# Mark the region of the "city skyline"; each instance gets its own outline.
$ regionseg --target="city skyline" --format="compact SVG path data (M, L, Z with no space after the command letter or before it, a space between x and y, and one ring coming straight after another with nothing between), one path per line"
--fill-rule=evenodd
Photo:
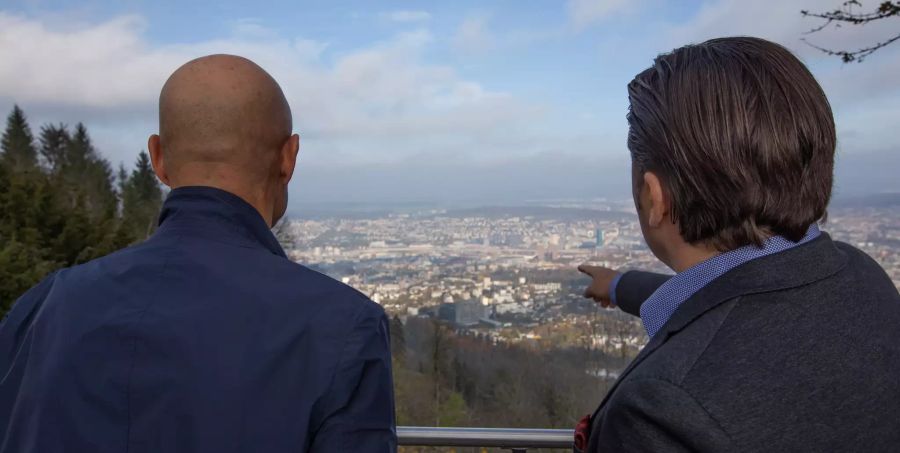
M620 270L635 269L672 273L646 246L637 217L629 211L627 202L596 202L563 208L545 207L441 210L412 208L404 213L364 213L352 218L335 214L309 219L288 219L276 231L289 258L349 284L383 306L390 315L439 318L464 330L473 330L496 341L513 342L538 339L548 326L564 330L580 328L598 315L597 306L581 296L589 280L575 269L586 262ZM835 239L860 248L880 264L896 287L900 288L900 215L889 206L857 206L848 203L832 210L822 229ZM590 333L592 344L610 352L643 345L647 335L635 318L614 328L618 338L610 330ZM554 340L553 347L576 346ZM610 316L618 310L600 311L601 316Z

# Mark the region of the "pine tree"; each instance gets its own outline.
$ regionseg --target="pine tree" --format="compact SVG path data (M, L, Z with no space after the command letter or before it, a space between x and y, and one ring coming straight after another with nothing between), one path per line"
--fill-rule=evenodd
M18 105L14 105L12 112L8 115L6 128L0 140L0 157L7 168L14 172L34 172L37 168L37 154L34 145L34 140L25 115Z
M82 194L76 200L75 204L67 213L62 230L50 245L58 259L68 265L73 265L83 261L85 256L84 251L95 243L96 237L95 228L84 206L84 195Z
M4 237L0 244L0 315L4 315L11 307L13 303L19 296L37 283L47 274L57 267L58 263L44 259L43 252L39 247L19 241L15 238Z
M73 177L79 172L83 172L88 166L90 161L94 159L95 152L89 135L86 128L82 123L77 123L75 130L66 144L63 161L64 165L64 171L68 176Z
M65 125L60 124L58 125L47 125L42 127L39 140L40 144L40 153L44 160L51 174L58 174L64 165L68 146L71 138Z
M162 191L147 154L142 151L138 156L135 166L127 180L120 181L122 196L122 220L123 224L132 237L138 240L148 238L155 228L162 202ZM120 179L121 173L125 170L120 170Z
M115 216L118 201L113 186L113 173L109 162L98 155L94 148L85 126L79 123L67 145L63 168L63 177L71 193L70 202L74 203L79 194L84 194L84 207L93 221L102 222Z
M54 269L77 264L105 255L132 242L131 237L124 234L118 214L118 201L111 166L94 149L85 127L79 124L71 136L64 125L42 127L39 139L39 148L35 147L24 113L16 106L9 117L0 150L0 219L0 314L5 313L12 301ZM38 150L45 166L38 165Z
M120 204L124 196L129 177L129 175L125 168L124 164L120 163L117 174L117 188L120 200ZM122 207L120 205L120 212Z
M24 114L16 105L7 120L7 127L0 140L0 210L3 214L0 218L0 314L4 314L18 296L36 283L59 264L52 259L45 246L46 235L51 234L59 216L54 214L51 189L45 176L38 165L32 135Z

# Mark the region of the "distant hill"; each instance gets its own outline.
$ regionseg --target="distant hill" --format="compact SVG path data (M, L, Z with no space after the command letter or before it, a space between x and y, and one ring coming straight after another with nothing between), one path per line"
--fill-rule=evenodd
M584 208L540 206L482 206L478 207L464 206L434 206L422 203L382 205L359 203L338 203L332 204L323 203L298 206L288 213L289 218L311 220L334 219L344 219L353 220L382 218L394 215L400 215L453 217L457 218L468 217L498 218L521 217L552 220L634 220L637 216L628 212Z
M483 207L449 210L440 216L451 217L478 217L491 218L528 217L540 219L567 220L632 220L637 217L632 213L621 211L612 211L582 208L532 206L514 206L510 207L498 206Z
M435 208L430 204L422 202L374 203L360 202L299 202L290 206L287 213L288 217L295 219L320 220L325 219L342 219L353 220L382 218L392 215L413 213Z
M311 203L296 206L288 213L290 218L315 220L330 219L346 219L350 220L384 218L393 215L405 214L417 216L466 217L500 218L519 217L527 217L545 220L636 220L636 215L630 212L571 207L559 207L532 205L524 206L445 206L422 203L371 204L365 203ZM863 196L841 197L832 200L830 207L836 209L859 208L883 208L900 207L900 193L882 193ZM429 214L434 210L441 210L436 214Z
M849 208L870 207L877 208L900 207L900 193L882 193L869 195L835 199L831 204L831 207L838 208Z
M387 209L359 210L314 208L312 209L300 209L292 210L287 216L292 219L311 220L340 219L351 220L373 219L386 217L395 212Z

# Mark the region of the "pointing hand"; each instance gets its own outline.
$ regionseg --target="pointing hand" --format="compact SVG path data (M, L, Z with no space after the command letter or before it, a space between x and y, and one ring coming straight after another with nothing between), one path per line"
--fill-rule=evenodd
M611 301L611 284L614 278L621 273L612 269L599 266L593 266L584 264L578 267L579 271L593 278L592 282L587 288L584 293L584 298L590 298L599 303L603 308L614 306Z

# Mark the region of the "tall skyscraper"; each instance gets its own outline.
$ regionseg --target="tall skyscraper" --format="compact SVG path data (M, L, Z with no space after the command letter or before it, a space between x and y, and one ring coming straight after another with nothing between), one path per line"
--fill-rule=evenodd
M596 240L595 247L598 248L602 248L604 243L604 232L601 228L596 228L595 231L595 242Z

